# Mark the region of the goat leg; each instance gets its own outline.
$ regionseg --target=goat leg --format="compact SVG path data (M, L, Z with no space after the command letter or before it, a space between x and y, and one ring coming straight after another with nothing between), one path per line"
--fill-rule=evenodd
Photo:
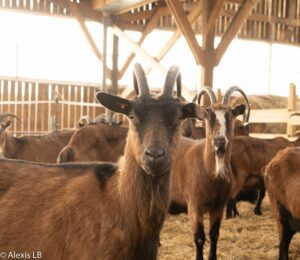
M219 231L221 223L223 208L221 211L211 212L209 213L210 221L210 229L209 233L210 241L210 248L208 260L216 260L217 258L217 244L219 236Z
M279 249L279 260L289 260L288 256L289 246L292 238L295 232L291 230L290 226L289 225L289 219L290 215L286 208L284 206L280 205L279 206L279 213L280 217L278 222L277 223L278 225L280 242Z
M254 214L257 215L262 215L261 209L261 205L263 200L265 196L266 189L265 187L263 178L261 178L260 181L260 185L258 193L258 197L255 208L254 209Z
M232 198L228 200L226 210L226 219L235 218L233 217L239 216L239 215L236 205L236 200Z
M196 248L197 255L196 256L196 260L203 260L203 247L205 243L205 238L204 227L202 223L198 223L197 231L194 234L194 241Z

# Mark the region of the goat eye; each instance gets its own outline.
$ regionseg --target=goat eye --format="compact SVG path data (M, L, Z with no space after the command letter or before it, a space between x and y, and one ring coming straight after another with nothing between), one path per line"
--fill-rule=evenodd
M130 120L134 119L134 115L130 114L132 115L129 115L129 119L132 119Z

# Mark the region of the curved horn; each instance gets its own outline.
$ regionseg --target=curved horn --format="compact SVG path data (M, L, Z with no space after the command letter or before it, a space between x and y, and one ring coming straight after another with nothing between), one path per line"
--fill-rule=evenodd
M0 122L7 117L12 117L17 119L19 123L20 122L21 123L22 122L19 118L19 117L12 113L4 113L0 115Z
M203 87L198 96L198 103L200 106L201 97L205 94L207 94L209 97L212 105L213 104L217 103L217 100L215 94L212 89L213 88L207 87Z
M229 100L233 92L237 91L238 92L243 96L246 101L248 107L247 114L243 119L244 122L249 122L250 112L250 106L249 101L246 94L245 93L242 89L236 86L231 86L225 93L222 102L223 104L227 105L229 104Z
M289 118L296 116L300 116L300 113L299 112L295 112L295 113L290 114Z
M139 63L136 63L134 66L133 74L134 88L136 95L145 96L151 95L150 94L149 87L145 73L142 67Z
M193 104L194 103L197 101L197 97L198 97L196 94L192 100Z
M177 87L177 97L181 98L181 74L180 70L178 66L171 66L167 73L167 74L164 86L163 95L164 96L171 96L173 95L174 85L176 81Z

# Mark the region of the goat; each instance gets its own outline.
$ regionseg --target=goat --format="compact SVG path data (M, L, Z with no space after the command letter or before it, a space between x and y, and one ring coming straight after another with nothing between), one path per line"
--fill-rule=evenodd
M268 164L278 151L287 147L296 146L300 146L300 136L294 141L290 141L287 139L282 137L278 137L270 139L265 139L242 136L237 136L233 139L231 167L234 177L233 186L226 215L228 219L239 214L238 213L235 207L235 197L240 192L243 187L252 187L256 185L260 190L258 200L254 212L257 215L261 215L261 204L265 194L265 190L263 180L263 168Z
M127 133L128 133L128 129L117 126L101 123L96 124L91 124L83 127L77 130L72 137L67 145L63 148L58 157L57 161L58 163L69 162L74 162L105 161L116 162L121 155L123 155Z
M7 130L11 125L11 120L3 121L8 117L12 117L20 120L16 115L9 113L3 113L0 117L0 153L2 158L18 159L35 162L48 163L55 163L58 155L61 150L69 141L75 130L57 130L49 134L38 136L25 136L18 138L14 136L7 132Z
M231 94L235 91L242 92L247 101L246 96L242 90L236 87L231 87L226 93L222 103L218 103L214 93L210 88L205 88L199 93L199 98L204 94L208 94L211 101L210 107L202 110L203 112L200 120L205 120L206 132L206 139L199 140L193 140L182 137L179 143L180 150L178 149L171 172L171 195L170 212L174 214L173 209L182 209L187 208L189 219L192 225L196 250L197 259L203 259L203 248L205 241L205 236L203 222L203 218L204 214L209 213L210 225L209 238L210 236L210 244L209 259L216 259L217 242L224 208L230 195L232 178L230 162L232 141L234 130L234 118L245 113L245 105L241 104L233 108L229 107L228 102Z
M288 256L289 246L294 234L300 231L300 206L299 202L300 190L300 147L290 147L278 152L276 155L266 167L265 172L265 181L266 187L270 200L273 213L275 217L278 229L280 245L279 246L279 260L289 260Z
M173 66L168 71L162 95L151 97L146 77L141 65L134 65L134 88L137 96L133 101L102 92L97 93L97 99L105 107L115 112L125 114L130 120L124 155L116 165L110 163L45 165L19 161L1 160L0 167L0 239L1 251L7 252L11 250L23 252L41 251L44 259L156 259L159 233L162 227L167 210L169 200L170 178L170 171L180 134L180 122L187 117L202 117L202 110L194 103L182 104L179 99L172 96L175 82L177 82L177 92L180 97L181 90L180 73L178 67Z
M250 138L245 140L246 143L249 143L249 149L254 149L251 155L248 154L249 150L245 147L245 152L240 153L239 144L237 146L237 153L233 152L233 157L239 166L232 168L237 168L236 171L237 171L236 176L238 184L235 193L240 190L242 185L245 190L252 189L257 190L258 194L256 205L253 212L257 215L261 215L261 206L263 199L265 195L265 187L262 174L263 170L262 170L278 151L288 146L295 146L300 145L300 141L299 137L295 142L290 142L286 139L279 137L281 138L267 139L262 139ZM239 215L238 211L236 207L236 198L229 200L226 211L226 217L229 218L234 217ZM247 164L249 166L245 167L246 164L240 164L240 157L242 161L247 161L246 157L251 158L253 164ZM262 143L260 144L265 147L263 149L256 143L257 141ZM292 113L289 117L300 115L297 113ZM233 144L233 151L235 150L235 144ZM247 175L247 169L244 168L250 169ZM251 167L256 166L251 171ZM267 152L270 155L266 155Z

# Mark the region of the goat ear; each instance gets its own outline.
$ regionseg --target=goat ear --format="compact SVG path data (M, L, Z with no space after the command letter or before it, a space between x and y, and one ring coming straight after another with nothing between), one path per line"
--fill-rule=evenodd
M245 110L246 108L244 104L239 104L241 105L238 105L232 109L232 113L234 117L236 117L245 113Z
M186 118L196 118L200 120L205 120L203 119L207 117L207 112L203 108L198 105L194 103L189 103L185 105L183 105L182 110L182 115L183 119Z
M117 96L110 94L102 92L98 92L96 95L96 97L101 104L107 108L113 111L118 113L122 113L126 115L129 115L129 113L131 110L131 104L129 100L121 98Z

